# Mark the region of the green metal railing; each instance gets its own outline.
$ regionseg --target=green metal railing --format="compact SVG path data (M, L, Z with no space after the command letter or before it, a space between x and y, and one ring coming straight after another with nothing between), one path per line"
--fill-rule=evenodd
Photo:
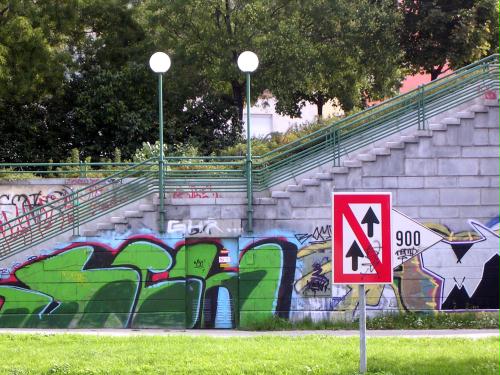
M157 161L153 159L127 168L97 182L91 184L57 199L49 199L41 204L17 217L3 223L0 229L0 260L46 241L68 231L73 231L72 234L78 236L80 226L128 204L158 191L157 178L158 180Z
M164 157L164 192L176 192L196 188L209 189L213 192L247 192L250 180L254 191L263 191L326 163L339 166L342 157L354 151L411 127L424 131L427 127L428 119L466 102L483 95L486 90L499 90L499 55L492 55L414 90L385 101L378 105L335 122L300 139L253 158L250 172L244 156L228 157ZM107 177L57 200L51 201L5 223L0 227L0 260L27 247L36 245L67 230L77 231L80 225L155 192L159 193L158 158L140 164L126 163L34 163L0 164L0 177L15 173L29 173L36 176L98 178Z

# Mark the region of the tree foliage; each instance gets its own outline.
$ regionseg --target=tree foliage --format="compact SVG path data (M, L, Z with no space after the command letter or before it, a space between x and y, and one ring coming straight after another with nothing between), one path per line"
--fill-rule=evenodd
M499 4L497 0L405 0L400 2L399 6L404 18L404 25L401 35L401 45L405 55L407 64L415 71L421 70L431 74L431 79L434 80L449 68L455 69L498 51L498 28ZM447 69L446 64L450 64Z
M243 50L252 50L259 56L260 66L252 75L252 101L268 88L278 100L278 111L297 117L305 100L317 103L319 115L326 101L336 98L345 109L361 106L368 99L378 99L392 95L404 71L401 60L403 52L408 66L415 70L422 68L436 76L447 61L454 68L478 58L498 48L497 30L498 4L491 0L405 0L398 2L391 0L26 0L0 0L0 160L5 162L65 160L73 149L78 149L82 159L110 158L120 149L122 159L131 159L145 141L153 145L158 138L156 75L148 68L149 55L158 50L168 52L172 59L172 68L164 75L165 140L171 152L183 153L186 147L204 154L216 153L241 141L242 117L245 98L245 75L237 68L237 57Z

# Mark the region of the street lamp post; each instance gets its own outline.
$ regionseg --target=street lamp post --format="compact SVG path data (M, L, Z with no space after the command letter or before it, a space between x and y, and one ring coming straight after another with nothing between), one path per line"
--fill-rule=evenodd
M149 64L152 71L158 74L158 100L159 122L159 142L160 146L159 163L159 196L160 200L159 223L159 229L160 233L164 233L165 223L165 212L164 189L164 152L163 129L163 73L167 72L171 65L171 61L168 55L162 52L156 52L150 57Z
M259 62L257 55L250 51L245 51L239 55L237 62L239 69L246 74L246 106L247 110L246 133L247 140L246 163L247 189L247 230L249 233L253 232L253 205L252 207L253 199L252 174L251 134L250 113L250 74L257 69Z

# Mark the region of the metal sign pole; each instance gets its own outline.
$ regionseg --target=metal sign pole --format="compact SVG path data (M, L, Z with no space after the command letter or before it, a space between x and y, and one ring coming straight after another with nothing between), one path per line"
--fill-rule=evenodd
M360 340L360 373L365 374L367 370L366 340L366 312L365 289L365 284L359 284L359 318Z

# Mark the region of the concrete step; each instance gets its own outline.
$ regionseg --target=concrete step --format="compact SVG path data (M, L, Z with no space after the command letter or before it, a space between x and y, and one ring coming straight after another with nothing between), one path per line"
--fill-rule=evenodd
M485 106L492 107L499 107L499 103L498 99L483 99L483 103Z
M412 135L404 135L400 137L401 141L405 143L416 143L418 142L418 138L416 136Z
M142 218L144 217L144 213L140 211L135 211L130 210L132 211L125 211L124 214L125 218Z
M306 191L306 188L304 186L300 185L288 185L286 189L286 191L291 192L302 192Z
M94 230L83 230L81 233L82 236L85 237L98 237L100 235L98 231Z
M272 198L283 199L290 198L291 194L290 192L284 191L273 191L271 192L271 196Z
M426 130L417 130L417 133L416 131L415 136L420 137L432 137L432 130L428 129Z
M388 141L390 142L386 142L386 147L390 149L402 149L406 146L404 146L404 142L400 141Z
M346 167L353 168L357 168L362 166L362 162L359 160L353 159L343 160L343 165Z
M429 129L433 131L446 131L448 127L448 125L447 124L439 123L432 123L429 125Z
M441 123L449 125L460 125L460 119L455 117L447 117L443 119L442 118Z
M488 112L488 108L484 105L479 104L475 104L470 107L469 106L469 110L474 112L477 113L484 113Z
M264 205L275 205L277 202L275 198L269 197L261 197L259 198L255 198L254 201L255 204Z
M127 224L128 222L128 220L126 218L122 217L111 217L110 219L111 223L116 224Z
M318 186L320 185L320 181L318 179L314 179L313 178L309 179L304 179L301 181L301 185L304 186Z
M108 230L114 230L115 227L114 224L108 223L97 223L96 228L97 226L97 230L105 231Z
M349 168L345 167L332 167L332 174L347 174L349 172Z
M157 206L153 204L140 204L139 206L139 210L145 212L152 212L157 211Z
M319 180L332 180L333 177L331 173L325 172L321 172L323 173L316 173L313 177Z
M390 155L390 149L385 147L377 147L372 149L372 153L375 155Z
M375 161L377 156L371 153L365 153L363 154L359 154L355 157L359 160L364 162L368 162Z
M457 112L456 115L458 118L465 119L473 119L475 117L475 113L471 111L459 111L461 112Z

